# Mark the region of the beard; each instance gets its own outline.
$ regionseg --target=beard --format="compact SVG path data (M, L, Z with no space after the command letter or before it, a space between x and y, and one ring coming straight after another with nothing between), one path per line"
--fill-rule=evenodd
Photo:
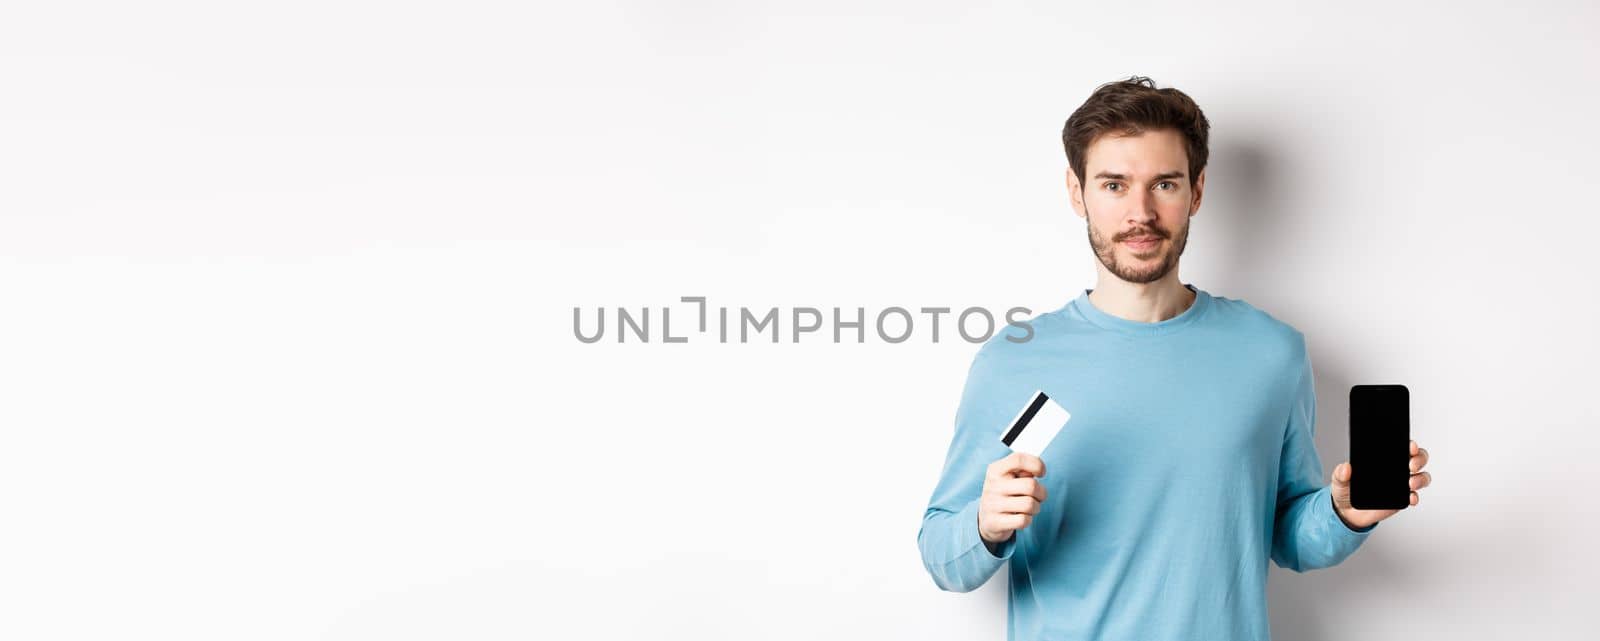
M1090 244L1094 252L1103 265L1119 279L1132 283L1145 284L1159 280L1168 274L1176 265L1185 248L1189 229L1189 217L1186 216L1181 227L1175 235L1157 226L1136 229L1121 233L1108 240L1098 234L1092 222L1086 224ZM1125 265L1117 259L1117 246L1122 240L1137 236L1155 236L1162 239L1177 239L1170 244L1160 242L1157 248L1165 248L1165 253L1156 264L1146 267L1131 264Z

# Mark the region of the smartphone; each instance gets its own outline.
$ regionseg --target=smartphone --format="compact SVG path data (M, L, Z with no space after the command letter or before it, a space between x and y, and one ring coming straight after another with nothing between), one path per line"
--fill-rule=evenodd
M1409 390L1403 385L1356 385L1351 388L1349 402L1349 440L1352 474L1350 485L1352 507L1359 509L1404 509L1409 507L1410 475Z

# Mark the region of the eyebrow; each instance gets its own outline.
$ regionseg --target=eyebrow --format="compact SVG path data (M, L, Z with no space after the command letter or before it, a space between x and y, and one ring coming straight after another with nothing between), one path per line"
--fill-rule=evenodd
M1127 175L1103 171L1095 174L1094 179L1128 180ZM1169 171L1155 175L1151 180L1157 181L1184 177L1184 173L1180 171Z

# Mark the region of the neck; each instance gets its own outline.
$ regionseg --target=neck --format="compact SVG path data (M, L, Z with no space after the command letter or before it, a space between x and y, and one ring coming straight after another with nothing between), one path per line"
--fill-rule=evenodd
M1137 322L1159 322L1175 317L1187 310L1194 302L1196 294L1185 287L1179 279L1176 267L1159 280L1148 283L1130 283L1115 276L1102 266L1098 280L1089 297L1095 307L1110 315Z

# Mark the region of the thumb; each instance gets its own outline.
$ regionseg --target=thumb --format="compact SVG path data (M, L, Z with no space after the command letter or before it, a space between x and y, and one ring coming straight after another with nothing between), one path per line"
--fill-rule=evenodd
M1333 471L1331 477L1331 483L1333 491L1340 494L1348 492L1350 479L1352 474L1351 466L1347 461L1336 466Z

